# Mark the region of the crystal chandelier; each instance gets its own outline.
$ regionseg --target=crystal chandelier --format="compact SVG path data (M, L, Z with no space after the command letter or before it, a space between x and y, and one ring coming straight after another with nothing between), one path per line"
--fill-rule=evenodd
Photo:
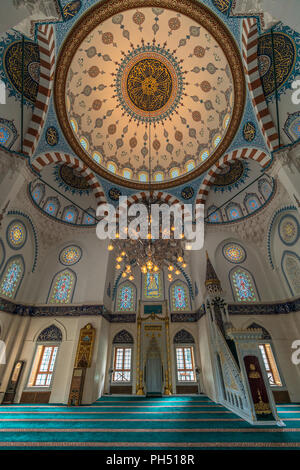
M154 238L151 233L151 204L155 203L151 198L146 204L148 212L148 231L146 239L139 238L137 239L121 239L118 232L115 240L112 240L108 246L108 251L115 251L115 268L120 271L123 278L127 278L132 281L134 277L132 270L137 265L143 274L152 274L164 269L168 269L168 280L172 281L174 277L180 275L183 268L186 268L187 264L185 260L184 251L184 244L185 242L183 234L180 239L174 238L175 228L173 224L168 234L169 238L163 238L164 233L160 223L159 230L159 238Z

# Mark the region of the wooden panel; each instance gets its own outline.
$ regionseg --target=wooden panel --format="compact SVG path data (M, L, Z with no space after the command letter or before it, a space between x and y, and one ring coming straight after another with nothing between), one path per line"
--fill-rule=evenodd
M127 386L129 385L124 386L120 385L112 385L110 388L110 393L113 394L132 394L132 386Z
M198 385L194 385L195 384L191 385L177 385L176 388L176 393L179 394L198 394Z
M273 393L274 399L276 404L289 403L291 402L289 394L287 390L281 391L279 390L275 391L274 389Z
M26 403L35 404L33 403L45 404L49 403L51 392L41 392L37 391L35 392L23 392L21 398L20 403Z

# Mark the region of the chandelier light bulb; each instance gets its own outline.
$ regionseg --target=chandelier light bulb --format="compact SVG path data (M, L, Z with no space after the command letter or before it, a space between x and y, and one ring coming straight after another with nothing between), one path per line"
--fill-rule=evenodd
M146 274L147 272L147 266L145 265L143 265L141 269L142 273Z
M121 265L120 264L116 264L116 268L117 270L121 269Z
M107 249L109 250L107 251L111 251L115 248L114 247L112 244L109 244Z
M121 254L122 257L126 256L126 252L124 251L122 251Z
M124 273L123 271L122 276L124 279L127 275L127 273L125 272Z
M134 276L132 275L130 275L129 278L130 281L134 280Z
M123 258L120 256L119 255L116 259L116 261L120 263L121 261L122 263Z
M177 269L175 272L175 273L177 276L180 275L180 271Z
M174 266L171 265L168 267L169 271L173 271L174 270Z
M183 268L186 268L187 266L186 262L185 264L184 262L182 265Z
M171 281L173 280L172 274L168 274L168 280Z
M131 267L132 266L128 265L126 267L126 271L128 274L131 270Z
M177 259L178 262L181 263L183 262L183 257L181 256L180 255Z
M158 266L155 265L153 268L153 271L156 272L159 270Z
M116 232L116 235L115 235L117 239L118 239L120 235L118 234L120 233Z

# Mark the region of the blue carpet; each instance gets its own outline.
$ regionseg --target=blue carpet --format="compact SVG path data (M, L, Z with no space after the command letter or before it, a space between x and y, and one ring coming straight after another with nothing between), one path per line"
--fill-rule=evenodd
M68 407L64 405L0 405L0 449L97 449L118 450L147 449L151 450L162 449L176 450L183 449L300 449L300 404L280 405L277 412L287 427L269 426L252 426L220 405L201 395L202 396L153 398L135 397L101 397L94 405L79 407Z

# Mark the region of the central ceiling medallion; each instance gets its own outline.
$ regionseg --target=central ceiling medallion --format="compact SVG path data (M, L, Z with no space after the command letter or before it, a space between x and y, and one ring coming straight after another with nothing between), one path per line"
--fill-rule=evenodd
M180 66L174 56L170 52L159 46L142 44L142 46L131 50L129 54L123 59L118 68L115 81L115 89L118 99L120 105L130 118L136 120L144 122L155 122L162 121L172 114L179 104L181 99L184 88L184 81Z
M79 156L92 170L117 185L127 186L136 190L153 189L162 189L183 184L205 172L226 152L239 128L244 109L246 90L242 61L237 43L223 22L203 3L190 0L159 0L105 0L96 4L85 12L71 30L61 48L57 61L54 91L55 106L61 128L75 155Z

